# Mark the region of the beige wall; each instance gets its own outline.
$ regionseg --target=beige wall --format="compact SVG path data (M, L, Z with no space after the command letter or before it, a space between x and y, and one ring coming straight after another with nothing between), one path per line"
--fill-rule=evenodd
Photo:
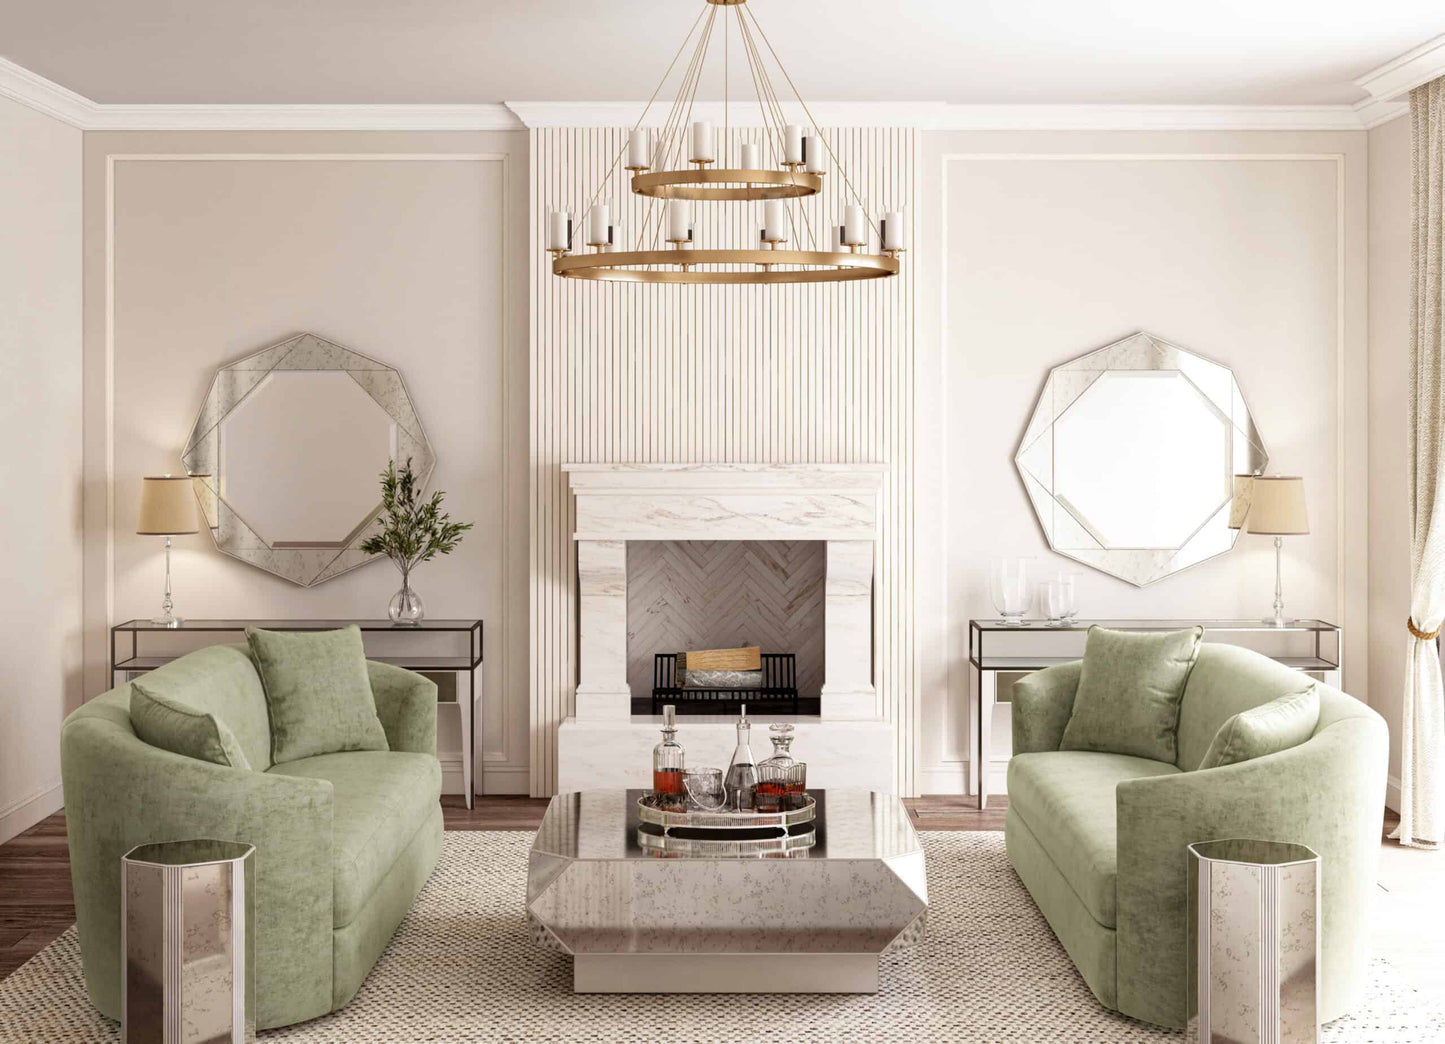
M1411 120L1403 117L1369 131L1369 463L1370 477L1369 692L1371 703L1389 722L1391 734L1389 804L1398 808L1401 706L1403 694L1406 639L1404 624L1410 609L1410 525L1408 483L1408 398L1411 216Z
M1083 617L1265 617L1273 598L1271 541L1245 535L1232 553L1141 589L1069 562L1049 550L1014 469L1013 454L1049 367L1136 331L1147 330L1234 368L1270 454L1270 470L1306 475L1312 533L1286 541L1284 588L1289 613L1334 619L1347 627L1346 686L1364 695L1366 671L1365 135L1287 133L950 133L925 136L922 227L941 232L922 264L934 283L925 292L924 314L940 316L923 382L942 396L924 403L923 473L939 480L926 483L923 577L938 577L924 593L923 617L939 630L923 637L925 690L921 790L961 790L971 744L965 626L969 618L995 615L987 593L987 567L997 555L1035 555L1040 566L1078 569ZM1006 713L995 727L1007 739Z
M431 617L482 617L487 623L480 749L487 791L526 790L528 759L525 666L525 413L513 409L525 397L526 136L500 132L453 134L91 134L86 136L86 483L86 689L91 695L108 687L106 626L155 613L164 576L160 541L133 534L141 475L180 470L179 454L216 367L302 331L311 331L395 366L403 376L438 458L431 488L445 489L452 517L477 522L456 553L421 567L414 577ZM218 553L205 532L175 540L174 571L178 613L195 618L381 617L400 579L391 565L379 561L307 590ZM457 718L441 714L443 766L459 770Z
M6 99L0 99L0 354L0 484L6 504L0 514L0 544L6 556L5 597L0 605L0 842L60 807L59 728L63 716L81 700L81 484L81 201L80 180L81 132Z

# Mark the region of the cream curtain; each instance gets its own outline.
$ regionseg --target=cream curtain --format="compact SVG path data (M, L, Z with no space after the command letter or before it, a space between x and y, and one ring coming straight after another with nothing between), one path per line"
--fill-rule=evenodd
M1445 477L1442 473L1445 432L1445 317L1441 295L1445 288L1445 112L1445 81L1443 77L1415 89L1410 96L1413 155L1412 219L1412 292L1410 377L1410 476L1412 539L1412 577L1410 633L1401 736L1401 823L1393 835L1406 845L1433 847L1445 840L1441 758L1445 755L1445 697L1435 636L1445 619Z

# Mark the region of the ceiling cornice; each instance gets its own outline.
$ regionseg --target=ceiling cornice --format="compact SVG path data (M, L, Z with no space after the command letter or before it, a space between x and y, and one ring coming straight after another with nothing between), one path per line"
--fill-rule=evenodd
M414 105L194 105L97 103L0 57L0 94L80 129L90 131L203 131L313 130L470 131L569 126L632 126L645 105L641 102L509 102L498 104ZM1405 104L1374 99L1354 105L1280 106L1065 105L957 105L936 101L890 102L815 102L808 108L822 126L914 127L923 130L1364 130L1404 114ZM760 114L755 104L729 104L725 117L735 126L760 126ZM725 118L722 102L698 102L690 115L722 124ZM784 103L786 119L809 122L800 105ZM665 120L667 106L654 105L646 123L657 127Z
M1445 34L1442 34L1355 80L1354 84L1367 91L1375 100L1386 101L1396 98L1421 84L1445 75Z

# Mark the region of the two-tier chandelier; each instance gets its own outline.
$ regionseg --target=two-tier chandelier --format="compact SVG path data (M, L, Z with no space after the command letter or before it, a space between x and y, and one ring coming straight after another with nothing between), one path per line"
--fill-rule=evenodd
M900 206L872 222L865 205L744 0L707 0L585 211L585 228L577 228L570 210L550 211L546 236L555 276L580 279L701 284L831 282L890 277L899 272L899 254L906 250L904 212ZM701 247L693 211L695 202L739 202L761 205L755 227L758 241L733 248ZM739 39L762 119L763 143L731 143L727 89L732 36ZM723 45L724 121L720 164L715 129L711 121L692 119L693 107L714 36L720 27ZM619 218L605 193L620 165L630 174L630 192L647 199L646 213L629 250ZM811 219L803 203L821 191L830 163L841 181L842 206L832 223ZM675 98L657 135L643 125L693 38L692 57L685 63ZM763 49L800 106L808 125L788 124ZM579 236L591 251L577 250Z

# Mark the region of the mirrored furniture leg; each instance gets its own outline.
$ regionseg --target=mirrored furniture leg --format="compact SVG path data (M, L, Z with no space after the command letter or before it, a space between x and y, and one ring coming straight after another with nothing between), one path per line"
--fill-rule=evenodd
M993 712L997 704L1008 702L1014 678L1001 676L1021 675L1082 658L1084 636L1091 626L1142 632L1177 630L1198 625L1205 627L1205 640L1246 646L1340 689L1343 682L1343 632L1340 626L1318 619L1290 620L1280 627L1263 620L1164 620L1160 619L1070 620L1059 625L1036 619L1014 624L997 619L970 619L968 626L968 657L974 733L968 783L981 810L987 807L990 765L993 759Z
M122 675L124 681L154 669L194 649L222 642L244 642L244 628L249 625L269 630L291 632L332 630L355 624L361 630L368 659L430 675L452 675L455 680L455 701L460 719L463 789L467 808L473 808L476 723L478 704L476 688L483 663L483 620L426 619L417 625L398 626L389 620L338 619L289 620L239 619L184 620L177 626L161 625L147 619L134 619L112 627L110 637L110 682L112 689ZM463 636L467 644L464 652L459 648ZM143 644L142 638L156 639ZM123 647L128 638L129 651Z

